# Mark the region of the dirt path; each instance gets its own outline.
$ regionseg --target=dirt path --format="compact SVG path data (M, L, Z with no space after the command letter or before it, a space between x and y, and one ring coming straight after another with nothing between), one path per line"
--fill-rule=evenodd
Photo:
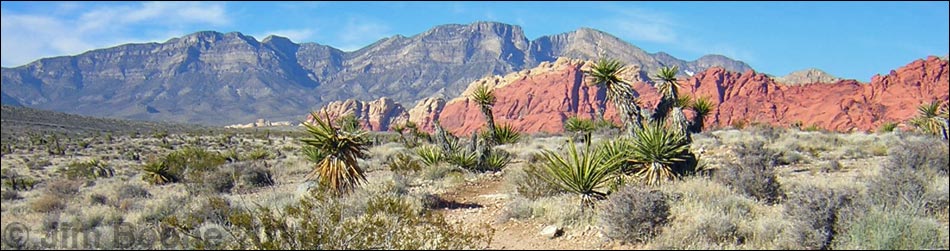
M554 239L549 239L538 234L545 225L534 220L522 221L512 219L500 224L499 219L503 212L505 206L511 199L513 195L505 193L504 184L504 179L502 175L487 175L474 182L468 182L440 195L443 203L436 212L443 214L449 222L462 222L467 226L475 228L489 224L495 231L489 249L589 249L611 249L620 248L612 242L603 242L595 229L564 229L564 234Z

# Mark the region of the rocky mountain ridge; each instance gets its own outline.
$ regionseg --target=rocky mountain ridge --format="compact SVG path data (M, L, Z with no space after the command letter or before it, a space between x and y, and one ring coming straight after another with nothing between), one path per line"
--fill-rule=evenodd
M351 53L316 43L295 43L286 38L271 35L261 40L237 32L223 33L208 31L195 33L161 43L128 44L90 51L77 55L41 59L19 67L2 69L2 103L92 116L223 125L253 122L259 118L274 120L297 120L299 116L334 101L347 99L372 100L386 97L407 105L437 94L449 98L458 96L469 83L480 78L529 69L558 57L592 59L608 55L642 67L644 77L662 66L674 65L696 72L715 65L741 72L752 68L742 62L711 54L694 61L680 60L661 52L651 54L607 33L587 28L528 40L519 26L490 22L442 25L409 37L398 35L383 39Z

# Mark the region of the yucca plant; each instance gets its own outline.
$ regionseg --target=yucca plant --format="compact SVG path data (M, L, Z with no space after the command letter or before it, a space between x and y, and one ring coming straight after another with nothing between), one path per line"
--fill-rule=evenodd
M359 167L357 159L365 157L366 143L365 137L366 133L358 128L342 128L338 129L330 123L329 115L326 115L326 121L320 119L318 114L312 112L311 114L316 124L304 123L310 138L301 139L302 142L317 149L321 152L326 153L324 157L306 177L307 180L317 180L323 185L339 195L345 194L359 186L365 180L364 171Z
M521 140L522 134L510 124L506 124L496 127L496 134L494 142L498 144L509 144L516 143ZM484 134L480 137L485 138L491 137L491 134Z
M602 153L613 158L619 158L615 163L619 172L625 174L630 174L636 164L628 159L632 144L630 138L626 137L622 137L617 139L603 142L599 147Z
M664 121L679 100L678 93L678 83L676 77L678 70L677 65L672 67L666 67L660 68L658 72L654 77L658 82L656 85L657 90L661 95L661 99L656 108L652 118L653 121Z
M162 185L170 183L178 182L179 179L176 174L172 172L172 171L164 160L159 161L153 161L146 164L142 169L144 173L142 177L143 181L145 181L153 185Z
M581 195L581 207L593 208L594 199L604 199L607 194L603 189L609 186L610 181L614 181L619 166L615 163L620 159L606 154L599 148L593 148L589 143L585 144L585 148L582 153L578 153L577 146L569 139L567 155L547 150L543 150L544 167L548 175L541 176L548 182L559 186L566 190Z
M684 136L675 131L666 129L662 124L656 123L649 123L644 126L644 130L638 131L638 137L634 139L631 143L629 154L630 160L639 165L635 175L644 182L651 185L658 185L663 181L677 178L685 172L685 170L677 170L673 167L680 163L686 162L690 158L688 150L689 146Z
M878 130L879 133L893 132L897 127L898 125L898 123L892 122L886 122L882 124L881 125Z
M691 107L694 101L692 96L680 96L676 101L674 107L679 107L685 109Z
M607 101L612 102L617 110L628 134L632 135L634 131L639 130L642 126L642 118L641 109L636 100L635 91L629 83L622 79L620 75L627 69L621 61L614 59L601 58L585 74L588 78L591 85L598 86L606 90L606 97Z
M478 153L466 150L459 150L454 152L450 153L445 156L445 161L449 163L457 166L463 169L473 170L477 167L478 161Z
M491 151L488 155L485 160L484 167L488 169L487 171L499 171L512 162L512 158L511 154L503 150L496 149Z
M249 160L253 161L258 160L267 160L273 158L272 154L266 150L262 149L258 148L260 149L255 149L249 152L245 155L244 160Z
M307 145L301 147L301 152L305 158L309 161L313 163L318 163L324 159L326 157L326 153L315 147Z
M471 97L474 102L479 105L481 111L485 117L489 133L491 137L486 137L493 140L498 139L498 137L492 111L492 106L496 103L496 98L493 90L486 85L482 84L477 86L472 92ZM496 142L490 142L493 143L498 143Z
M566 132L574 133L576 139L578 135L585 135L585 138L591 134L597 128L593 120L585 119L573 116L566 119L564 123L564 128Z
M417 156L421 159L422 163L428 166L432 166L444 160L443 150L438 147L431 145L424 145L417 148L416 151Z
M927 104L918 105L918 116L910 120L910 123L920 130L921 132L938 136L944 139L948 139L948 105L940 101L935 100Z
M690 126L690 132L697 133L701 132L704 126L704 121L705 117L709 115L712 110L714 105L707 97L701 97L692 102L692 104L688 107L693 110L696 114Z

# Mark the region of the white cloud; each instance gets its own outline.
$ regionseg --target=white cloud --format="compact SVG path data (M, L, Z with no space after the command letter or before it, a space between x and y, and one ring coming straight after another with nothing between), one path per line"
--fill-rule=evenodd
M723 42L715 42L705 41L702 37L688 36L680 36L681 31L688 33L690 25L682 22L674 14L665 12L635 7L605 6L608 14L604 19L600 20L599 24L618 36L635 44L638 41L651 42L665 45L669 47L666 51L676 48L696 54L704 55L711 54L717 54L748 62L755 59L755 55L748 50L739 48ZM683 58L682 54L673 56Z
M112 46L122 43L154 41L168 39L168 31L184 30L186 26L200 24L216 26L225 25L230 23L225 6L221 3L189 2L146 2L133 5L124 5L112 4L87 10L74 4L61 4L48 13L15 13L2 9L2 49L0 61L4 67L16 67L44 57L78 54L91 49ZM133 29L142 29L146 24L148 31L141 35ZM172 36L181 36L180 32Z
M339 35L340 43L339 49L346 51L351 51L359 49L371 43L390 35L390 27L386 24L365 18L350 18L344 26Z
M611 27L615 28L619 36L634 40L662 43L670 43L676 41L678 37L676 33L677 24L675 23L673 18L668 15L663 13L636 8L616 8L612 11L616 14L612 16L606 21L606 27Z

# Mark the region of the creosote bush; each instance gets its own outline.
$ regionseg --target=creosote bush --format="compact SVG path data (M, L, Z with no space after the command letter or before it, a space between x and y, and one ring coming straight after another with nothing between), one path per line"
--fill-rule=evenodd
M758 141L755 141L739 146L735 149L738 160L738 163L730 163L725 167L715 173L714 178L719 182L726 185L739 192L753 197L767 203L775 203L780 201L784 195L783 191L775 175L774 168L776 164L778 154L772 152L764 147L764 142Z
M628 185L610 196L608 201L600 213L601 223L604 227L607 236L614 239L635 243L646 242L653 238L668 221L670 214L670 206L667 202L667 195L661 191L635 185Z
M802 245L809 249L817 249L826 250L830 248L841 230L840 227L843 221L850 218L844 215L849 213L854 195L843 191L838 191L823 187L809 186L805 186L790 194L788 199L785 203L786 211L790 218L799 222L802 226Z

